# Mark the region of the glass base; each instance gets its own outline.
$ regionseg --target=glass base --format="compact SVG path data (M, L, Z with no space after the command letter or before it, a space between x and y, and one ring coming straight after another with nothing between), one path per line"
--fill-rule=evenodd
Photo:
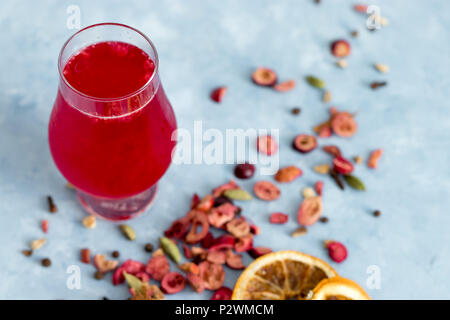
M156 184L149 189L141 193L131 197L120 199L110 199L97 197L78 191L77 192L78 198L83 207L91 214L110 221L122 221L134 218L139 215L145 212L152 203L157 191L157 186Z

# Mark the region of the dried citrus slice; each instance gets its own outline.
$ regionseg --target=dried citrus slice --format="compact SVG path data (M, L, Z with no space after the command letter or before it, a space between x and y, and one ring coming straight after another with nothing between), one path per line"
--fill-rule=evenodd
M369 300L371 299L367 293L355 282L345 278L339 277L336 277L322 280L314 289L313 292L312 300Z
M305 299L310 291L314 289L321 280L337 276L336 272L330 265L319 259L303 253L288 250L266 254L257 259L246 268L239 278L235 286L232 297L233 300L274 300Z

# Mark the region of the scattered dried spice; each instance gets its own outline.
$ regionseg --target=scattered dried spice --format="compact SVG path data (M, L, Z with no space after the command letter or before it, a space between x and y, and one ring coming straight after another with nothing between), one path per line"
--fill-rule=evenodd
M321 89L325 88L326 84L323 80L314 76L307 76L306 79L307 82L312 86L316 88Z
M296 237L302 236L306 234L307 232L307 228L303 226L301 226L291 233L291 236L295 238Z
M273 138L269 135L265 135L267 136L259 136L257 139L257 151L270 156L271 155L275 154L278 150L278 146L274 138Z
M159 239L160 245L163 250L168 257L177 264L180 262L181 258L181 254L178 248L174 242L170 239L166 237L160 237Z
M80 254L81 258L81 262L88 264L90 264L91 260L91 253L90 249L86 248L82 248Z
M377 168L378 162L383 153L383 151L382 149L378 149L373 151L372 151L369 157L368 162L368 167L373 169Z
M41 223L41 228L44 233L48 233L49 223L49 221L47 220L42 220Z
M301 111L301 109L297 107L296 107L292 109L291 112L293 115L299 115Z
M350 175L343 175L344 179L347 184L354 189L364 191L366 190L364 185L362 181L358 178L354 176Z
M387 82L385 81L375 81L370 84L370 86L373 90L374 88L374 90L387 85Z
M94 278L97 280L102 280L104 277L105 276L104 273L100 272L101 271L96 271L94 274Z
M355 30L351 32L351 36L355 38L358 37L359 34L358 31Z
M275 175L275 180L280 183L288 183L293 181L302 175L303 171L295 166L288 166L278 170L278 171Z
M146 243L148 244L145 244L144 248L146 252L150 252L149 253L153 251L154 248L152 244L150 243Z
M314 171L320 174L328 174L330 172L331 166L327 164L320 164L322 165L318 165L314 166Z
M337 62L336 60L336 65L339 67L343 69L347 67L348 66L348 62L345 60L338 60Z
M363 162L363 158L360 156L355 156L353 159L356 164L361 164Z
M319 221L323 223L328 223L329 222L329 218L325 217L321 217Z
M39 249L46 243L46 238L42 238L42 239L33 240L30 245L31 250L34 251L38 250Z
M221 103L224 96L225 96L227 89L226 87L220 87L213 90L210 96L212 100L218 103Z
M297 151L301 152L302 153L308 153L314 150L317 146L318 145L316 137L306 134L300 134L295 137L293 143L293 148Z
M49 212L51 213L55 213L59 210L58 209L55 203L54 202L53 198L51 196L47 196L47 200L49 208Z
M83 226L89 229L94 229L96 226L96 217L92 215L85 217L82 221Z
M374 211L373 215L376 217L382 216L381 215L381 211L379 210L375 210L377 211Z
M331 92L327 90L326 91L325 90L323 94L322 101L325 103L327 103L331 101Z
M298 211L297 216L297 220L300 225L304 226L308 226L312 225L316 223L320 217L322 213L322 201L321 197L315 196L317 197L309 197L304 199Z
M118 258L119 258L120 254L120 252L116 250L114 251L113 251L111 255L113 256L111 257Z
M32 255L33 251L31 250L23 250L22 252L26 257L30 257Z
M330 47L331 51L331 52L334 56L342 58L342 57L346 57L350 54L351 50L351 47L349 42L345 40L341 39L333 42L332 43Z
M304 189L303 187L302 194L304 198L314 197L317 196L317 195L314 189L310 187L305 187Z
M345 188L343 183L339 176L339 173L334 170L331 170L330 173L330 175L336 183L341 190L344 190Z
M123 224L121 225L119 225L119 227L122 233L128 240L133 241L135 240L136 236L136 234L134 230L131 226Z
M389 72L390 69L388 65L383 64L379 63L375 63L377 64L374 64L374 66L378 71L382 73L386 73Z
M48 258L43 258L41 261L42 266L46 267L50 267L51 265L51 260Z
M262 67L260 67L256 69L252 75L252 79L255 84L262 86L271 86L275 85L277 81L277 77L276 73L272 70L268 68Z

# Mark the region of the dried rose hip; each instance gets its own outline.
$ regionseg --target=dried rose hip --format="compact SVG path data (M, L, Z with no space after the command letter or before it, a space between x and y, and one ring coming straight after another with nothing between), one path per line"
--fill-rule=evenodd
M208 214L207 218L209 222L212 226L216 228L220 228L233 219L237 210L237 207L230 203L225 203L221 205L212 209L210 213Z
M248 252L251 257L255 259L256 259L264 255L272 252L272 249L264 247L255 247L248 251Z
M213 250L208 252L206 260L212 263L219 264L224 264L226 261L226 253L222 250Z
M344 158L341 156L340 156L333 159L333 166L334 170L341 174L347 175L353 172L354 168L353 164L348 160Z
M282 183L286 183L291 182L302 175L302 170L298 168L295 166L290 166L283 168L278 170L278 171L275 176L275 180L278 182Z
M248 179L252 177L254 175L255 171L255 167L253 164L247 163L242 163L244 164L240 164L236 165L235 170L234 168L234 173L237 178L244 179Z
M118 263L117 261L112 260L108 260L106 259L106 255L102 254L96 254L94 257L94 265L100 273L107 273L113 270L117 267Z
M192 253L189 247L190 246L187 246L184 242L182 245L184 255L186 258L187 259L191 259L192 257Z
M81 262L88 264L90 264L91 258L91 253L90 249L86 248L85 248L81 250Z
M343 262L347 257L348 253L346 247L341 243L336 241L332 241L328 243L327 244L328 253L331 259L336 262L339 263Z
M251 225L250 228L250 232L254 235L259 235L260 233L260 229L259 227L255 225Z
M262 200L268 201L272 201L277 199L280 197L281 191L275 185L268 181L260 181L254 184L254 192L256 196Z
M183 290L185 287L186 282L185 279L180 273L176 272L171 272L166 274L163 278L161 282L161 288L164 293L168 294L172 294L177 293Z
M351 47L348 41L344 40L335 40L331 45L331 52L334 56L342 58L343 57L345 57L349 55L351 51Z
M213 197L216 198L222 195L224 191L232 189L240 189L240 187L232 180L227 183L220 186L214 189L212 192Z
M160 255L162 256L156 256L151 258L148 263L145 270L151 277L153 279L159 281L168 273L170 272L170 266L168 260L165 255Z
M173 222L170 228L164 232L165 236L169 238L183 239L189 228L189 220L186 218L182 218Z
M47 220L42 220L41 224L41 228L44 233L47 233L48 231L49 225L49 221Z
M202 261L206 259L207 255L207 251L204 249L200 247L195 247L195 246L191 248L192 255L196 261Z
M235 244L235 240L233 236L225 234L215 239L213 244L209 249L209 251L217 250L228 249L233 248Z
M318 221L321 215L322 211L322 204L321 197L311 197L304 199L298 211L297 216L298 223L305 226L308 226L312 225Z
M197 193L195 193L192 198L191 200L191 204L190 208L193 209L199 204L201 200Z
M185 242L192 244L197 243L203 239L207 234L209 230L209 224L207 215L203 212L198 210L192 210L187 214L187 218L191 221L191 229L187 234L185 238Z
M288 80L290 81L283 82L275 85L274 88L276 90L280 92L286 92L291 90L295 87L296 83L294 80Z
M240 218L236 218L226 224L226 229L229 233L235 237L239 238L247 235L250 234L250 226L243 217L238 217Z
M379 158L382 156L383 152L383 150L382 149L379 149L372 151L368 160L368 167L373 168L373 169L377 168Z
M288 215L283 213L272 213L270 216L269 220L271 224L284 224L288 222Z
M321 129L318 134L320 138L326 138L331 137L332 133L331 127L327 126L322 128Z
M117 285L122 283L126 280L125 279L123 275L124 270L125 271L123 267L118 267L114 272L112 278L113 285Z
M225 196L220 196L215 198L214 199L214 203L213 207L217 207L225 203L228 203L233 204L233 201L227 197Z
M205 289L212 290L216 290L222 286L225 278L225 273L224 269L222 265L215 264L205 261L201 263L200 262L199 267L200 277L203 281Z
M233 291L230 289L226 287L221 287L214 292L212 298L211 296L211 300L231 300L231 298Z
M230 249L226 251L226 263L229 268L236 270L241 270L245 268L245 266L242 261L242 255L236 254Z
M235 251L239 253L248 251L249 250L253 248L253 236L254 235L250 234L243 237L239 238L238 239L234 246Z
M293 144L294 149L302 153L306 153L310 152L316 148L317 146L317 140L314 136L305 134L300 134L295 137Z
M135 275L141 272L144 272L146 268L146 267L143 263L133 260L129 259L125 261L121 266L124 270L126 272L130 274Z
M271 155L275 154L278 150L278 146L274 138L273 138L269 135L265 135L267 136L259 136L257 140L257 150L262 153L270 156Z
M264 67L260 67L256 69L252 75L252 79L255 84L262 86L274 86L277 80L277 76L276 73L272 70Z
M196 207L195 209L205 212L207 212L213 207L214 203L214 198L212 195L208 195L204 197Z
M356 122L351 114L347 112L340 112L338 113L332 117L331 123L331 127L334 133L339 136L342 137L349 137L353 136L356 132L358 127Z
M226 87L220 87L213 90L210 96L212 100L218 103L220 103L221 102L223 98L226 93L227 89Z
M314 188L317 194L320 196L322 195L322 192L324 184L322 181L317 181Z
M208 234L201 240L201 244L202 248L207 249L211 247L214 242L214 238L213 236L209 231Z
M341 156L341 152L340 150L337 146L333 145L327 145L322 147L323 151L324 151L334 157L337 157Z
M147 273L143 272L140 272L134 275L141 280L143 282L148 282L150 281L150 277Z
M204 290L205 289L203 280L202 279L200 276L192 273L188 273L186 274L187 280L188 282L194 291L198 293L202 293Z

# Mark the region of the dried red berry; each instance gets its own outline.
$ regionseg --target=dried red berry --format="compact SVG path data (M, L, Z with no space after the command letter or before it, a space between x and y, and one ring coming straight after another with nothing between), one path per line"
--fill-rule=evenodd
M254 192L256 196L262 200L268 201L272 201L277 199L280 197L281 191L275 185L268 181L260 181L254 184Z
M230 203L225 203L221 205L212 209L210 213L209 213L207 217L209 222L212 226L216 228L220 228L233 219L237 210L237 207Z
M232 221L228 222L226 226L226 230L235 237L239 238L247 235L250 234L250 226L243 217L239 217L232 220Z
M204 197L196 207L195 209L205 212L207 212L213 207L214 203L214 198L212 195L208 195Z
M341 152L339 148L337 146L333 145L322 146L323 151L324 151L334 157L338 157L341 156Z
M295 166L288 166L281 169L279 169L275 176L275 180L278 182L283 183L288 183L294 181L294 180L302 175L303 171Z
M255 167L253 164L247 163L242 163L244 164L240 164L236 165L235 170L234 168L234 173L237 178L244 179L248 179L252 177L254 175L255 171Z
M377 168L379 158L382 156L383 152L383 150L382 149L379 149L372 151L368 160L368 167L373 168L373 169Z
M317 181L314 188L315 188L316 193L320 196L322 195L322 192L324 184L322 181Z
M245 266L242 261L242 255L236 254L230 249L226 251L226 263L229 268L236 270L241 270L245 268Z
M320 138L327 138L332 136L332 132L331 127L327 126L322 127L318 134Z
M203 280L202 279L200 276L192 273L187 273L186 275L188 283L189 283L194 291L198 293L202 293L204 290L205 289Z
M159 281L161 281L166 274L170 272L170 266L168 260L165 255L160 255L162 256L155 256L150 259L145 269L146 273L150 275L152 279Z
M249 250L253 248L253 236L254 235L250 234L243 237L239 238L238 239L234 246L235 251L239 253L248 251Z
M150 281L150 276L145 272L139 272L134 275L142 281L142 282L146 283Z
M255 225L251 225L250 228L250 232L254 235L259 235L260 233L260 229L259 227Z
M201 241L201 244L202 248L207 249L209 249L212 245L214 243L214 239L213 235L209 232L208 233Z
M49 224L48 220L42 220L41 224L41 228L44 233L47 233L48 232Z
M191 200L191 204L190 208L193 209L199 204L201 200L197 193L195 193L192 198Z
M214 199L214 203L213 207L217 207L225 203L228 203L233 204L233 201L227 197L225 196L220 196L215 198Z
M226 261L226 253L222 250L212 250L208 251L208 252L206 260L212 263L219 264L224 264Z
M280 212L276 213L272 213L270 216L269 220L271 224L284 224L288 222L288 215L283 213L279 213Z
M331 52L334 56L342 58L343 57L345 57L349 55L351 51L351 47L348 41L344 40L340 39L342 40L337 40L332 43L331 46Z
M273 138L269 135L265 135L267 136L259 136L257 140L257 150L262 153L270 156L271 155L275 154L278 150L278 146L274 138Z
M184 217L173 222L170 228L164 232L165 236L169 238L182 239L183 239L189 229L189 219L188 219Z
M114 272L112 278L113 285L117 285L122 283L126 280L125 279L123 275L124 270L125 271L123 267L118 267Z
M222 195L224 191L231 189L240 189L240 187L232 180L227 183L220 186L214 189L212 192L213 197L216 198Z
M353 136L356 132L358 127L356 122L351 114L347 112L340 112L338 113L332 117L331 123L331 127L334 133L339 136L342 137L349 137Z
M341 174L347 175L353 172L354 168L353 164L348 160L344 158L341 156L334 158L333 161L334 170Z
M223 98L226 93L227 89L226 87L219 87L215 89L214 89L211 94L210 96L212 100L218 103L220 103L221 102Z
M226 249L230 249L234 247L235 243L235 240L233 236L225 234L215 239L213 244L209 249L209 251Z
M327 243L328 253L331 259L336 262L339 263L343 262L347 257L348 253L346 247L341 243L336 241L332 241L332 242Z
M191 248L191 252L194 259L194 260L198 261L202 261L206 259L208 251L200 247L197 247L195 246Z
M180 273L176 272L171 272L166 274L163 278L161 282L161 288L164 293L168 294L172 294L177 293L183 290L185 287L186 282L185 279Z
M277 80L277 76L276 73L272 70L264 67L260 67L256 69L252 75L252 79L255 84L262 86L274 86Z
M317 146L317 140L314 136L305 134L300 134L295 137L293 144L294 149L302 153L306 153L310 152L316 148Z
M88 264L90 264L91 260L91 253L90 249L86 248L85 248L81 250L81 262Z
M276 90L280 92L286 92L291 90L296 86L296 82L293 80L288 80L290 81L283 82L275 85L274 88Z
M129 259L125 261L121 266L126 272L130 274L135 275L141 272L144 272L146 268L146 267L143 263L133 260Z
M193 255L192 254L191 250L184 242L182 245L184 255L186 259L191 259Z
M211 296L211 300L231 300L231 298L233 291L230 289L226 287L221 287L214 292L212 298Z
M253 258L256 259L264 255L272 252L272 249L264 247L254 247L248 251L249 255Z
M215 264L205 261L199 264L200 277L203 281L205 288L209 290L216 290L222 286L225 278L225 273L224 269L222 265Z
M298 223L305 226L308 226L312 225L318 221L321 215L322 211L322 204L321 197L309 197L304 199L298 211L297 216Z
M187 218L191 221L191 229L187 234L185 238L185 242L192 244L197 243L203 239L207 234L209 230L209 224L207 215L203 212L198 210L192 210L187 214Z

